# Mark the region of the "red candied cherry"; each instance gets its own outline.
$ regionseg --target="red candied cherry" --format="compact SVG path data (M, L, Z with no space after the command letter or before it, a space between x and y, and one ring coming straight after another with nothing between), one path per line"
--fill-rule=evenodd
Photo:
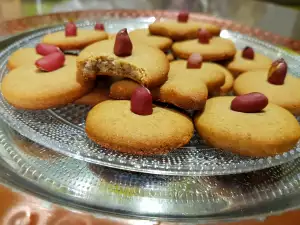
M104 24L102 23L96 23L95 27L94 28L95 30L104 31L105 29Z
M254 59L254 53L255 55L253 48L252 48L248 46L247 46L243 49L242 53L242 57L247 59L252 60Z
M208 44L210 40L212 37L211 33L205 29L199 29L197 32L197 36L200 43L204 44Z
M69 37L70 36L77 36L77 28L76 24L72 22L68 22L65 26L65 36Z
M39 54L44 56L55 52L61 52L61 51L57 46L43 43L40 43L36 45L36 52Z
M144 87L139 87L135 89L136 90L132 93L131 100L131 111L136 114L141 115L151 115L153 111L152 104L152 95L148 89Z
M284 81L287 74L288 66L284 59L282 58L279 59L273 62L269 70L268 75L268 82L275 85L280 85L284 84Z
M123 57L129 56L132 54L132 50L133 48L132 43L129 36L126 28L125 28L121 30L117 33L115 40L114 49L114 54L118 56Z
M61 52L55 52L38 59L35 63L35 64L40 70L48 72L54 71L60 68L64 65L65 59L65 57L63 53Z
M186 23L188 21L189 17L189 12L187 11L182 11L180 12L179 13L177 19L178 22Z
M232 100L231 105L231 110L239 112L248 113L254 113L261 112L268 104L268 99L264 94L257 92L253 92L251 93L246 94L238 96L237 96Z
M198 53L192 53L189 57L187 61L187 68L194 69L201 68L203 59L201 55Z

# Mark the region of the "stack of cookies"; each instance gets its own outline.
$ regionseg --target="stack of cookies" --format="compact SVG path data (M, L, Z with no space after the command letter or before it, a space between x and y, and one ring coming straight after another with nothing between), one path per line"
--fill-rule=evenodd
M64 31L47 34L35 48L20 49L10 56L7 67L11 70L4 78L2 84L2 93L8 103L17 108L28 110L43 110L72 103L93 106L86 117L86 133L89 138L103 147L130 154L141 155L165 154L189 143L196 129L200 136L209 145L244 156L262 157L271 156L289 151L296 145L300 137L300 127L295 117L300 114L300 79L288 73L288 66L284 59L274 61L247 46L239 51L231 40L220 37L220 27L202 22L190 21L188 12L180 12L176 20L156 21L146 29L139 29L128 33L126 27L115 34L107 34L103 24L96 24L94 30L86 30L78 29L75 23L67 23ZM82 50L78 56L68 55L67 50ZM193 111L193 119L186 111Z

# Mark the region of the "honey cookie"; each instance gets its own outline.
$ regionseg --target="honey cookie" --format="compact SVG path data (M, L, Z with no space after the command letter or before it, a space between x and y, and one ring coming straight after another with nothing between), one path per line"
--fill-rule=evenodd
M52 33L45 35L42 39L42 43L44 43L54 45L58 47L62 50L67 50L82 49L89 45L102 40L108 39L108 34L104 31L94 30L78 29L73 27L73 30L68 29L68 25L70 24L69 22L66 26L65 31L60 31Z
M260 92L267 96L270 102L278 105L288 110L295 115L300 115L300 80L299 78L289 74L287 74L287 70L286 65L284 71L280 68L280 63L278 67L273 65L270 70L266 69L259 70L246 72L241 74L235 81L233 90L236 95L241 95L246 94L250 92ZM273 77L280 76L283 78L282 83L273 83L270 79L273 75Z
M262 157L272 156L278 154L288 151L294 147L300 138L300 127L294 116L289 112L283 108L274 104L268 102L266 97L262 97L260 93L253 93L246 96L237 96L241 99L235 99L236 97L227 96L211 98L206 103L204 110L196 115L194 121L196 129L202 138L209 144L215 147L241 155L245 156Z
M107 40L96 43L85 48L80 54L77 61L78 80L86 80L95 79L97 75L117 76L130 78L147 87L154 87L160 85L166 81L169 68L169 61L163 52L158 49L149 46L138 42L134 42L134 48L125 28L118 33L118 34L115 40Z
M169 53L166 53L167 58L169 61L170 62L175 60L175 58L172 52L167 52Z
M61 106L73 102L87 93L93 88L94 84L93 82L87 82L84 84L77 83L76 72L76 56L65 56L65 62L63 67L50 72L44 72L34 66L21 66L9 72L3 79L1 86L2 93L4 97L9 103L17 108L34 110L45 109ZM52 62L46 62L46 66L52 65Z
M108 100L96 105L88 114L86 121L86 132L89 138L103 147L130 154L139 155L154 155L167 153L173 149L179 148L189 142L193 134L193 123L187 116L174 110L154 106L152 114L148 115L140 115L136 114L131 111L131 102L126 100Z
M225 82L224 82L223 86L221 86L219 90L217 90L212 94L215 95L219 95L223 96L229 93L232 89L234 82L234 78L232 73L224 67L220 65L216 64L214 64L215 69L218 71L219 71L224 74L225 78Z
M236 49L234 44L231 40L222 38L220 37L211 37L207 43L203 43L199 41L199 39L188 40L174 43L172 47L172 50L175 56L183 59L187 59L192 53L200 53L203 58L203 60L208 61L215 61L224 60L232 58L235 54L236 53Z
M35 61L42 57L36 52L35 48L22 48L12 53L8 60L7 66L9 70L12 70L21 66L26 65L34 65Z
M115 82L115 79L110 78L112 77L108 77L102 76L104 77L99 77L97 80L97 84L95 88L89 93L80 98L74 102L74 104L81 105L85 105L94 106L101 102L105 101L110 99L109 94L110 87L113 82Z
M208 30L211 34L215 35L219 35L220 31L220 27L215 25L203 22L194 21L190 21L188 18L188 14L184 13L186 12L181 12L178 16L177 21L174 20L156 21L152 24L149 25L149 30L153 35L157 35L166 37L170 38L175 41L180 41L189 39L193 39L197 37L197 30L200 29L204 29ZM182 19L182 16L186 16L186 18ZM182 15L185 14L187 15Z
M158 48L163 51L164 51L168 50L171 46L173 42L171 38L161 36L151 35L149 31L149 29L138 29L131 31L129 34L130 37L133 42L138 41L153 47Z
M238 50L232 61L227 64L227 68L236 76L242 73L253 70L264 69L269 69L272 63L271 59L261 54L254 52L254 50L253 49L249 47L245 47L242 51Z
M220 87L224 84L225 78L224 74L215 68L216 64L212 63L203 63L201 68L187 68L188 61L179 60L170 63L170 70L168 76L168 80L161 86L157 88L151 89L154 100L172 104L180 108L188 110L200 110L204 106L208 96L208 92L213 92L220 89ZM111 85L110 92L110 97L114 99L130 99L132 92L140 85L132 80L122 80Z
M9 57L7 65L8 69L11 70L24 65L34 65L36 61L37 60L44 56L54 52L61 52L61 50L57 47L53 45L51 45L39 43L40 44L37 44L35 48L22 48L16 51Z

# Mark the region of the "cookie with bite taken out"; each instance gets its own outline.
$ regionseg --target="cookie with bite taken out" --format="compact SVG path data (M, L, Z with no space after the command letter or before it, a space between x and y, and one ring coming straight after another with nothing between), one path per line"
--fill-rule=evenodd
M82 51L78 57L77 64L77 69L78 79L82 81L95 79L99 75L103 75L125 77L129 78L147 87L152 88L161 85L166 81L169 70L169 61L162 51L139 42L132 43L126 29L122 29L116 36L115 40L107 40L99 42L89 46Z

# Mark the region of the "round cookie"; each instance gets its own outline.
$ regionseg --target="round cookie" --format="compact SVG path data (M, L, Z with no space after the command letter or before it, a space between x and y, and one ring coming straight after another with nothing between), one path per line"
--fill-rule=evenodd
M259 92L264 94L269 100L269 102L276 104L288 110L295 115L300 115L300 79L294 76L287 74L283 85L274 85L268 82L268 70L258 70L254 71L250 71L242 74L235 80L233 89L236 95L240 95L245 94L252 92Z
M153 47L158 48L163 51L164 51L168 50L171 46L173 42L171 38L153 35L151 35L148 29L136 29L129 33L129 35L132 41L139 41L143 43Z
M219 35L220 31L221 31L220 27L219 27L215 25L202 22L190 21L183 23L174 20L168 20L164 21L157 21L152 24L149 25L149 30L153 35L157 35L161 36L168 37L175 41L179 41L188 39L192 39L197 37L197 31L200 29L205 29L214 35Z
M204 111L197 114L194 120L195 126L198 132L207 143L215 147L238 154L246 156L261 157L271 156L288 151L296 145L300 137L300 127L297 121L293 115L283 108L271 103L268 104L261 112L255 113L244 113L231 110L231 102L236 97L226 96L208 99Z
M88 114L86 121L86 132L89 138L104 147L126 153L138 155L152 155L168 153L170 150L178 148L188 143L193 135L194 128L191 119L184 115L174 110L154 106L152 115L142 116L131 112L130 107L130 101L122 100L108 100L96 105Z
M60 31L53 33L48 34L43 37L42 39L42 43L44 43L54 45L58 47L62 50L67 50L82 49L89 45L102 40L108 39L108 37L107 33L103 31L93 30L78 29L77 32L77 36L70 36L66 37L65 35L65 31Z
M254 57L254 59L247 59L243 57L242 56L242 51L240 50L238 50L235 55L233 60L232 61L228 63L227 67L234 75L238 75L241 73L253 70L263 69L267 69L271 66L272 62L273 61L269 58L261 54L255 52Z
M119 57L114 54L114 48L115 40L105 40L89 46L82 51L78 57L77 62L77 66L78 76L80 80L96 79L96 75L103 75L125 77L132 79L141 84L149 88L155 87L161 85L166 81L169 68L169 62L165 54L160 50L138 42L134 42L133 45L132 55L125 57Z
M37 60L42 57L42 56L36 53L36 49L34 48L22 48L12 53L8 60L7 66L9 70L12 70L18 67L25 65L34 65L36 60Z
M193 53L200 53L203 58L203 60L208 61L215 61L224 60L232 58L235 54L236 53L236 49L234 44L231 40L222 38L220 37L212 37L209 42L208 44L204 44L200 43L198 39L188 40L174 43L172 47L172 50L175 56L180 57L178 58L186 59Z
M61 106L72 102L86 94L93 88L94 84L93 82L86 82L85 84L81 84L77 81L76 72L76 56L65 56L66 58L65 65L60 69L50 72L43 72L36 68L36 66L22 66L11 71L3 78L1 88L3 96L9 103L17 108L35 110L46 109Z

